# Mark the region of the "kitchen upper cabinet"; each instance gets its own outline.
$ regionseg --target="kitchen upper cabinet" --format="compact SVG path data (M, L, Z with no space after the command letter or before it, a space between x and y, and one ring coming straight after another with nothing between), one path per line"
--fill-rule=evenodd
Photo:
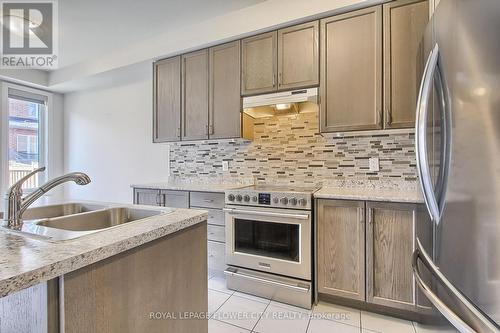
M198 51L182 55L182 70L181 85L182 89L181 118L181 134L182 140L187 140L208 139L208 134L209 130L208 125L208 109L209 99L208 95L209 89L209 64L208 49Z
M308 87L318 85L319 81L319 21L315 21L290 27L248 38L242 40L242 76L241 95L249 95L274 92L278 90L285 90Z
M321 20L321 38L320 109L320 132L330 132L378 129L382 128L382 6L374 6Z
M318 200L317 205L317 251L318 293L364 301L365 297L365 215L364 211L365 203L357 201L329 200Z
M278 90L284 90L319 85L319 22L315 21L278 30Z
M385 128L396 128L413 127L415 122L416 101L418 96L419 87L425 63L422 40L429 18L429 4L427 0L401 0L383 4L384 46L384 108Z
M180 139L180 131L181 121L180 117L181 105L181 58L179 56L155 62L154 67L154 74L153 83L154 87L153 114L153 142L159 142L176 141Z
M209 75L210 79L209 104L209 139L232 138L241 137L241 111L242 107L240 93L240 41L236 41L209 48Z
M367 244L366 255L367 302L409 310L415 310L415 285L413 277L411 262L415 244L416 216L417 212L416 205L408 204L378 203L367 203L368 221L366 235Z
M241 85L241 95L248 95L272 92L276 91L277 87L276 77L277 73L277 32L273 31L241 40L242 58L242 63L241 70L242 74Z

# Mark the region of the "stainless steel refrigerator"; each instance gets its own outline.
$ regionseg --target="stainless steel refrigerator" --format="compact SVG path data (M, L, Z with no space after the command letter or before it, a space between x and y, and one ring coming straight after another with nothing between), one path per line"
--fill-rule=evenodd
M499 332L500 314L500 0L441 0L430 21L423 44L428 56L421 84L417 105L416 150L420 184L430 217L434 223L434 251L424 248L418 243L413 258L414 274L421 290L440 312L447 319L461 332Z

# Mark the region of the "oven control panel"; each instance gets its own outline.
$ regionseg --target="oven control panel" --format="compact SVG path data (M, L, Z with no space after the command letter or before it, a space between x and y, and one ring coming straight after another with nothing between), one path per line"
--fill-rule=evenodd
M271 194L269 193L258 193L258 204L261 205L270 205L271 203Z
M310 210L312 206L312 193L304 193L296 192L292 193L282 192L261 192L242 189L235 189L225 191L225 200L226 204L233 204L247 206L258 206L267 207L286 208Z

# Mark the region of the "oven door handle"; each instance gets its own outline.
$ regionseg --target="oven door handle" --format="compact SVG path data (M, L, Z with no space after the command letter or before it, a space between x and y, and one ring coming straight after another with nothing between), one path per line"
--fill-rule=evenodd
M230 208L224 208L223 211L228 213L231 214L248 214L260 216L275 217L291 218L294 219L307 220L311 217L310 216L309 214L293 214L285 213L269 212L259 211L249 210L245 210Z

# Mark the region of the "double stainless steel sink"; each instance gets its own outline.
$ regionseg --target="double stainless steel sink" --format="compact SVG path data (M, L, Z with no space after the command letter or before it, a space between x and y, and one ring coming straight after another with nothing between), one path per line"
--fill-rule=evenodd
M142 220L147 218L173 212L170 208L152 209L133 208L86 203L66 203L62 204L36 207L28 209L23 215L23 223L22 228L19 232L34 235L49 240L58 241L74 239L86 235L118 227L130 222Z

